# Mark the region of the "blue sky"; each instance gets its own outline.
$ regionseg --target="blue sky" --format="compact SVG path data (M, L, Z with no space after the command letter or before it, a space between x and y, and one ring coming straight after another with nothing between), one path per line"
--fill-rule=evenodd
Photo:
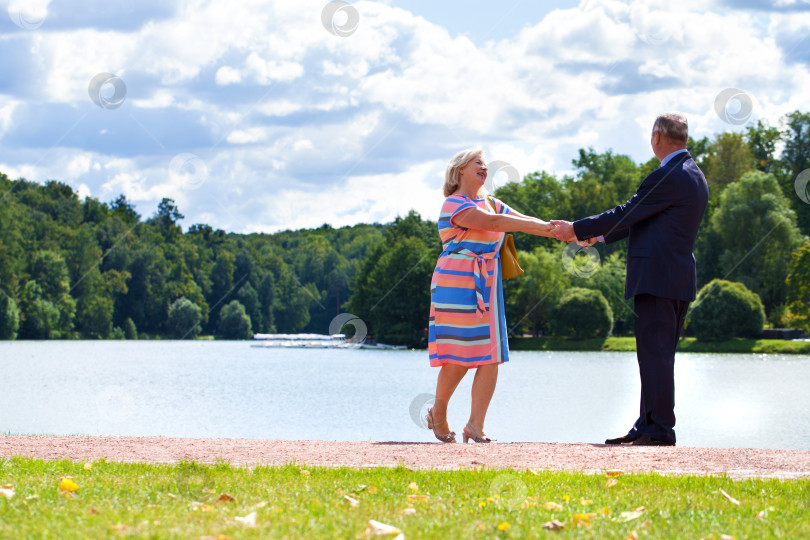
M322 0L244 0L111 2L103 0L9 0L0 6L0 172L38 182L56 179L106 202L124 193L144 217L152 216L161 197L173 197L186 217L182 225L205 223L234 232L271 232L291 228L388 221L413 209L434 220L442 201L441 186L445 164L458 149L482 145L489 161L509 162L521 175L538 170L567 174L579 148L611 149L641 162L650 158L649 129L656 114L669 109L686 113L694 137L741 129L760 118L776 123L785 113L810 107L810 0L684 0L674 9L664 2L597 0L552 3L527 0L492 2L378 0L339 4ZM740 101L731 99L717 114L716 100L730 87L753 105L737 120ZM494 177L496 185L507 178L503 173ZM539 216L546 219L581 216Z

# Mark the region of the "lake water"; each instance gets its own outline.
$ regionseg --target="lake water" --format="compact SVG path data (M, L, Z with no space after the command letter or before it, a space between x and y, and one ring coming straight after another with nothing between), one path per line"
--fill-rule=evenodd
M384 351L345 349L258 349L245 342L100 341L96 342L68 341L28 342L0 342L0 433L117 435L289 439L435 441L418 419L435 387L437 370L428 366L427 351ZM676 361L676 430L680 446L810 449L810 355L678 354ZM487 420L487 433L501 441L596 442L625 433L636 417L640 390L635 353L511 352L511 361L501 367L499 382ZM472 373L464 379L450 404L450 425L459 435L469 413Z

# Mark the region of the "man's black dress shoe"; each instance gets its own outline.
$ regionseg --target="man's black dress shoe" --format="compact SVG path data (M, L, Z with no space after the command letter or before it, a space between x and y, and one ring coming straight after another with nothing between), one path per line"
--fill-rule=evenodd
M675 443L671 442L662 441L646 436L642 436L629 443L629 445L638 446L675 446Z
M625 435L617 438L609 439L605 440L605 444L610 445L617 445L627 443L631 443L637 439L629 435Z

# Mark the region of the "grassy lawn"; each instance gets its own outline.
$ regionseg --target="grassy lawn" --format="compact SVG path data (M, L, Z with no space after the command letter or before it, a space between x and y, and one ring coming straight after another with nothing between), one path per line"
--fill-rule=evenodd
M205 537L258 538L362 538L371 519L400 529L406 538L715 538L810 538L810 479L784 481L760 479L737 481L724 477L664 476L652 474L595 475L540 471L484 470L462 471L413 471L403 467L393 469L301 468L296 466L237 468L224 464L208 466L185 462L176 466L95 462L90 464L17 458L0 461L0 538L95 538L110 537L191 538ZM556 532L542 527L564 527Z
M700 342L693 338L681 338L677 351L686 352L756 353L791 354L810 354L810 342L796 342L792 341L763 339L758 340L740 339L710 343ZM509 343L510 350L579 351L598 351L635 352L635 337L611 337L577 341L552 337L541 337L539 338L510 338Z

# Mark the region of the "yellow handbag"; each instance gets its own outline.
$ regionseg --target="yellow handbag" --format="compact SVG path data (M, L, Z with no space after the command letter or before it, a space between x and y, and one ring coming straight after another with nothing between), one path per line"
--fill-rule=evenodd
M521 275L524 271L519 264L512 234L505 233L504 241L499 252L501 263L502 279L510 279ZM487 199L493 210L497 211L491 197Z

